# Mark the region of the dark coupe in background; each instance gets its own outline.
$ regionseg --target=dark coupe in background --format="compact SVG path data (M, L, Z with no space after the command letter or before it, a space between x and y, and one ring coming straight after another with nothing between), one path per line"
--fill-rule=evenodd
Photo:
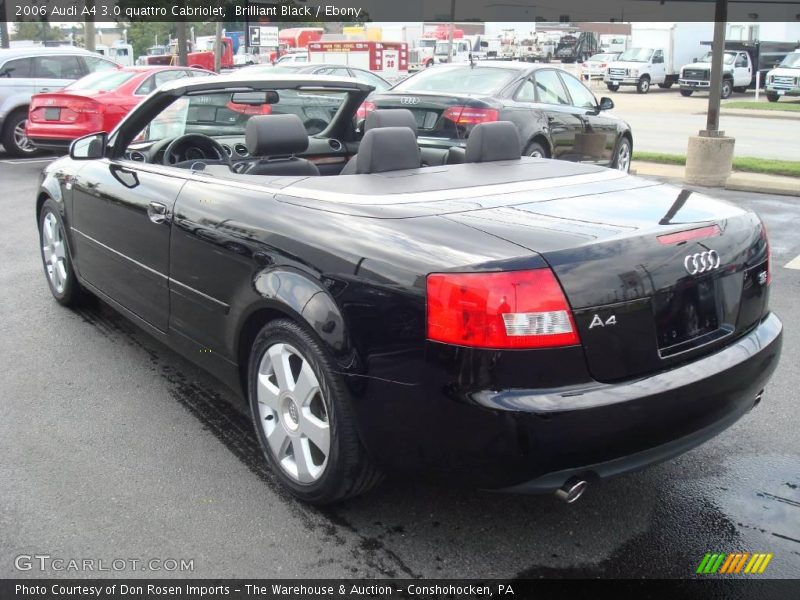
M68 156L46 166L35 203L46 280L55 299L68 306L93 293L245 396L267 461L288 490L310 503L334 502L368 490L388 471L430 472L439 481L521 491L552 491L571 502L592 482L670 458L710 439L755 406L779 359L783 325L769 309L770 270L767 234L756 214L707 196L598 166L520 156L519 128L507 121L485 122L473 127L460 164L448 164L449 150L418 147L414 115L404 110L372 111L361 135L353 117L373 88L355 80L307 75L249 78L242 75L170 81L142 102L110 134L100 133L75 141ZM323 131L310 137L297 108L337 105ZM352 156L354 175L339 174Z
M414 114L418 126L421 145L463 144L476 124L501 120L514 122L520 133L520 151L525 156L553 158L609 166L627 172L630 166L633 144L631 129L624 121L608 113L614 106L610 98L597 99L591 91L572 75L550 65L503 61L481 61L470 65L441 65L418 72L385 92L373 94L368 101L368 108L407 108Z

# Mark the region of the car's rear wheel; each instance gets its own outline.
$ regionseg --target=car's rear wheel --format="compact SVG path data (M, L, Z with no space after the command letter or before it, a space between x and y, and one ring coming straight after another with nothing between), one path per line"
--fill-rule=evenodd
M681 91L680 89L680 94L685 97L688 97L692 95L693 94L693 90L689 90L683 89Z
M544 147L539 143L534 141L529 143L524 152L525 155L536 158L547 158L548 155Z
M43 206L39 217L40 248L45 274L53 297L61 304L67 306L76 304L80 299L82 290L73 268L59 208L52 200L48 199Z
M632 156L632 150L630 141L625 136L620 140L612 166L616 169L625 172L629 172Z
M249 362L248 377L250 403L257 434L265 456L283 485L299 498L312 504L327 504L363 493L378 483L382 477L371 463L358 437L347 390L323 347L311 333L294 322L282 319L268 323L255 338Z
M27 118L27 109L19 109L12 112L6 120L5 126L2 135L2 143L7 153L12 156L17 157L34 157L42 152L36 148L26 134L25 130Z

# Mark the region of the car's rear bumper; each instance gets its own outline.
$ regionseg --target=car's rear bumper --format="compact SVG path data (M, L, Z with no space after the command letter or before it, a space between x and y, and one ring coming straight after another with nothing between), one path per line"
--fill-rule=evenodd
M68 152L70 145L78 137L72 138L51 138L35 137L29 135L29 139L34 145L37 148L45 150L49 150L63 152Z
M779 361L782 339L782 324L772 313L746 335L720 351L684 365L643 378L617 383L592 383L544 389L487 389L461 392L469 387L469 378L480 379L480 370L492 366L473 360L472 372L454 372L425 361L423 383L414 387L381 380L369 385L369 393L356 398L362 436L374 459L389 469L431 471L436 477L486 488L541 492L557 489L569 478L598 479L636 470L678 455L718 434L753 407ZM570 368L553 364L530 364L529 370Z

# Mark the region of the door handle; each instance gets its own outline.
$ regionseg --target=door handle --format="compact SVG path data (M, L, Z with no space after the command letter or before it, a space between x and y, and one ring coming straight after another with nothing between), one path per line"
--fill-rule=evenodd
M49 92L50 90L50 88L41 88L39 91L39 93Z
M151 202L148 206L147 213L149 218L153 223L158 224L164 223L168 220L168 216L167 206L159 202Z

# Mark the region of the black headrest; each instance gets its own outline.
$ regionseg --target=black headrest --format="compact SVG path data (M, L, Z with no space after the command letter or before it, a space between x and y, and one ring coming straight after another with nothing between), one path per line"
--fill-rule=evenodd
M519 134L516 125L507 120L477 124L471 131L467 140L465 162L484 162L519 159L521 155Z
M369 113L366 118L366 122L364 127L365 131L376 128L391 127L410 127L415 134L417 133L417 123L415 118L409 109L376 109Z
M309 142L306 130L300 118L294 114L283 114L279 115L260 115L250 117L246 124L245 137L246 146L251 156L284 156L304 152L308 147Z
M356 173L363 174L409 169L415 169L420 167L420 153L415 134L407 127L383 127L370 130L366 132L360 144L356 160Z

